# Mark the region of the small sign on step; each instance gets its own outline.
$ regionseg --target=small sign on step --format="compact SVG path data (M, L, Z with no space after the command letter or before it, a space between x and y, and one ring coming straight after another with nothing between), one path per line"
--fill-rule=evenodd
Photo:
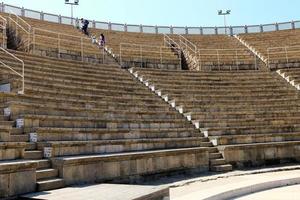
M44 158L51 158L52 156L52 147L44 147Z
M38 134L36 133L30 133L30 142L32 142L36 143L38 140Z
M21 119L17 119L16 122L16 128L23 128L24 126L24 119L23 118Z
M4 115L5 117L9 117L11 114L11 108L7 107L9 108L4 108Z

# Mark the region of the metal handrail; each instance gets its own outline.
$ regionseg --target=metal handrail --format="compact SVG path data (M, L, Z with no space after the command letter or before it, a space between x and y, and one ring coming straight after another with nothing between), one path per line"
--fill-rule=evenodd
M17 75L21 77L22 79L22 90L17 93L22 94L26 93L25 92L25 66L24 61L20 59L11 53L4 49L5 48L0 47L0 49L10 56L14 58L15 60L19 61L22 65L22 74L13 69L12 67L8 65L1 61L0 62L3 66L9 69Z
M25 32L28 34L30 34L30 32L28 31L16 21L10 17L7 18L12 21L18 26Z
M25 25L27 25L29 30L27 31L30 33L32 29L31 25L23 19L17 15L12 11L10 9L9 14L9 16L12 15L16 16L17 19L22 21Z
M34 27L33 30L37 31L36 30L44 32L46 32L62 36L65 36L75 38L81 39L82 38L86 40L90 40L89 41L92 39L88 38L79 36L75 36L70 34L61 33L45 29L37 28Z
M175 41L173 40L175 39L173 39L166 34L164 34L164 42L168 42L171 47L172 44L168 41L170 41L175 45L178 47L179 47L179 44ZM167 41L166 39L167 37Z
M31 27L27 22L17 15L15 14L11 11L10 12L8 18L10 24L12 22L16 24L16 32L18 35L18 27L22 29L28 36L27 40L28 44L27 45L28 51L30 50L31 40ZM19 20L25 24L28 28L28 30L22 26L19 22ZM13 15L16 17L16 20L15 20L10 16Z
M180 39L180 42L182 38L185 42L186 42L193 47L192 49L190 46L186 46L188 47L193 51L196 53L198 48L196 45L189 40L183 36L178 34L178 35Z
M33 47L33 52L35 49L37 44L41 45L42 43L36 42L36 39L40 37L44 38L53 39L57 41L58 55L59 58L61 55L60 53L63 48L62 47L61 43L66 41L74 44L79 46L81 47L77 49L81 52L81 56L82 62L84 59L84 51L85 53L84 46L87 46L88 45L84 42L91 41L91 39L89 38L84 37L76 36L69 34L61 33L49 30L38 28L33 28L33 33L32 31L33 39L32 43ZM43 35L43 33L49 33L55 35L54 37ZM65 38L71 38L69 39L62 39L62 37ZM91 42L90 46L92 47L93 45ZM103 63L104 61L104 55L103 56ZM104 49L102 53L104 54L104 53Z
M286 63L289 63L290 59L289 53L299 53L300 51L300 50L295 50L289 51L288 49L298 48L300 49L300 45L294 45L296 46L291 46L275 47L271 47L267 48L267 50L268 56L267 61L269 65L271 61L270 55L274 55L283 54L285 55ZM280 51L270 52L272 50L279 50L280 48ZM300 60L300 57L299 58Z
M139 52L139 56L141 64L141 67L143 67L143 60L145 56L144 53L156 53L160 55L159 60L160 60L160 64L163 64L163 60L171 60L165 58L166 53L163 52L163 50L170 50L174 47L159 46L153 45L135 44L125 43L120 43L120 49L119 60L121 67L123 64L123 62L124 52L128 51ZM157 51L153 50L148 50L144 48L157 48ZM159 57L152 57L147 55L147 58L152 58L156 59ZM179 58L180 62L180 66L181 64L181 57ZM133 46L134 50L130 49L131 46L132 48ZM121 47L126 47L128 48L123 48Z
M203 56L217 56L217 61L219 69L221 69L221 67L220 65L222 60L227 60L224 58L229 57L236 57L233 59L229 59L233 62L234 62L237 67L237 71L239 68L239 64L237 64L241 61L253 61L253 63L255 67L256 71L258 68L256 58L256 57L253 53L249 52L245 52L242 54L237 52L240 51L246 51L243 49L199 49L198 51L198 55L200 64L201 67L203 60L204 59L200 57ZM224 50L225 51L234 51L235 53L236 54L231 54L221 53L219 52ZM207 51L206 50L210 51L214 51L217 53L201 53L201 51ZM238 56L251 56L251 58L244 58L242 59ZM253 55L253 59L252 57ZM222 57L223 56L225 57Z
M2 46L3 48L7 46L5 44L6 36L7 22L7 21L4 17L0 15L0 21L1 21L4 23L0 25L0 29L1 27L3 29L2 38L3 36L2 41Z

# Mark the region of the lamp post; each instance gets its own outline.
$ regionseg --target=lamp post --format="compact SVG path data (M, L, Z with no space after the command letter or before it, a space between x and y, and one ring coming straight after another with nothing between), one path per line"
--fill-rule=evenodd
M65 4L70 5L71 5L71 24L74 25L73 20L73 6L75 5L79 5L79 0L73 0L71 3L69 0L65 0Z
M227 11L219 10L218 13L218 15L223 16L224 16L224 20L225 34L227 34L227 25L226 16L231 14L231 10L225 10Z

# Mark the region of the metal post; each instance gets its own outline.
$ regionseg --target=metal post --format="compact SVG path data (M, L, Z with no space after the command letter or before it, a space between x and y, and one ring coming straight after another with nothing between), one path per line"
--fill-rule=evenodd
M44 14L42 10L40 13L40 20L43 21L44 19Z
M161 66L162 64L162 47L160 47L160 56Z
M143 25L140 25L140 33L143 33Z
M84 53L83 40L82 36L81 39L81 51L82 61L84 61L84 54L83 56Z
M71 4L71 24L74 25L73 20L73 4Z
M291 25L292 29L295 29L295 22L293 21L292 20Z
M197 58L198 62L199 66L199 70L202 71L202 67L201 56L201 50L198 50L198 60ZM197 53L196 56L197 57Z
M244 30L245 28L245 33L248 33L248 26L246 24L245 26Z
M61 24L62 24L62 16L60 14L58 17L58 23Z
M238 60L238 52L237 51L239 50L236 50L236 61L237 71L239 69Z
M18 28L19 20L18 22L19 18L17 16L16 21L16 35L18 38Z
M227 28L226 15L224 15L224 21L225 31L226 36L227 34Z
M24 17L25 17L25 10L23 6L21 9L21 16Z
M215 50L217 51L217 58L218 62L219 72L221 70L220 67L220 63L219 50Z
M277 22L275 25L275 30L278 31L279 31L279 26Z
M286 45L285 50L286 57L287 65L289 63L288 54L287 47Z
M230 26L229 30L230 28L230 35L233 36L234 35L233 30L234 29ZM228 28L224 29L227 30L227 29Z
M203 35L203 29L204 28L200 27L200 35Z
M22 80L22 89L21 94L24 94L25 92L25 69L24 62L22 62L22 75L23 73Z
M260 32L263 33L264 32L263 25L260 25Z
M122 64L122 44L120 44L120 62L119 60L121 67L123 67Z
M189 33L189 31L188 27L185 27L185 34L188 35Z
M35 36L36 38L35 33L35 29L33 29L33 45L32 50L33 48L33 54L35 50Z
M143 59L142 50L142 46L140 44L140 49L141 63L141 68L143 68Z
M5 5L3 1L1 4L1 12L5 13L3 12L5 12Z
M124 27L124 32L127 32L128 30L127 24L125 22Z
M61 47L60 40L60 34L58 34L58 58L62 57L60 55L60 45Z

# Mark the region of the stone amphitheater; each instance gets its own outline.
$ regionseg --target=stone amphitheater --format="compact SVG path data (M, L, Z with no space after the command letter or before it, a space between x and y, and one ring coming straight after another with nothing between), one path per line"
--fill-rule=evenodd
M92 189L98 191L98 198L89 196L81 199L133 199L137 200L198 199L231 199L251 193L283 186L300 184L300 127L300 29L293 23L285 30L263 31L256 33L247 32L239 34L167 34L114 30L111 25L106 29L99 29L94 22L89 34L98 37L103 32L107 38L106 47L100 48L79 30L58 18L57 23L46 19L42 12L37 19L26 12L34 12L2 3L0 17L0 64L0 199L76 199L86 191L92 195ZM171 190L177 186L185 186L196 182L189 193L201 196L183 196L190 191ZM223 178L218 189L218 184L210 181ZM240 180L247 175L253 182ZM20 12L9 12L9 7ZM75 196L62 196L67 193ZM226 189L220 187L229 184Z

